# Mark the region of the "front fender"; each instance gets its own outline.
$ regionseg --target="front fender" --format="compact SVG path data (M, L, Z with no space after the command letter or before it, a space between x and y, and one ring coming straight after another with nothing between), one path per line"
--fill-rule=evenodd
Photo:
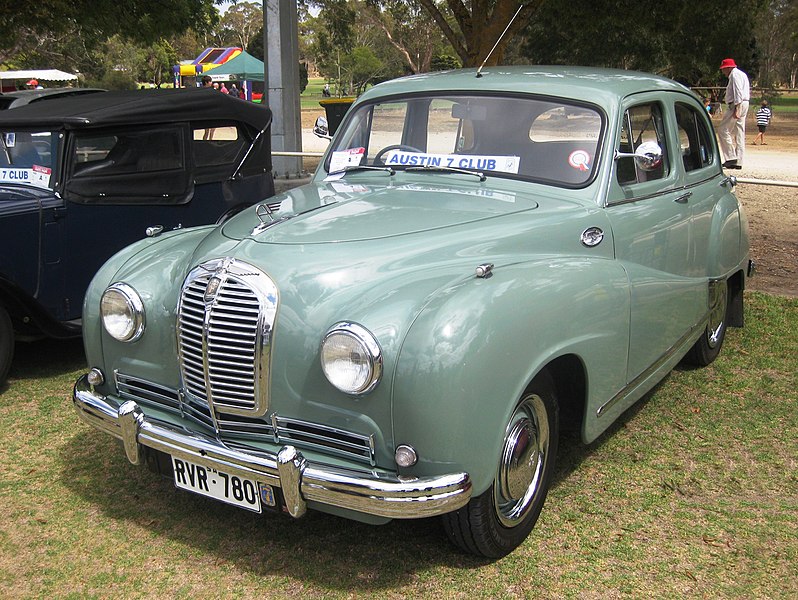
M166 348L175 349L171 356L176 356L176 341L174 337L174 319L179 291L195 249L213 227L196 227L142 240L127 247L108 260L93 278L86 293L83 309L83 332L86 355L89 367L102 367L107 377L124 361L128 365L135 362L137 374L168 384L177 384L176 359L174 365L163 365L157 358L163 356ZM122 281L131 285L141 296L145 309L145 333L140 339L129 343L120 342L110 337L103 329L100 313L100 298L109 284ZM161 375L162 371L171 375L165 379ZM171 327L163 327L163 323L169 323Z
M629 296L627 278L621 266L609 259L565 258L523 263L495 269L491 277L484 279L472 278L442 290L421 312L404 339L396 365L392 401L395 443L413 445L420 457L411 474L418 475L464 470L471 476L476 496L490 487L497 469L505 425L528 383L552 360L568 354L576 355L585 366L590 398L609 397L625 383L629 328Z

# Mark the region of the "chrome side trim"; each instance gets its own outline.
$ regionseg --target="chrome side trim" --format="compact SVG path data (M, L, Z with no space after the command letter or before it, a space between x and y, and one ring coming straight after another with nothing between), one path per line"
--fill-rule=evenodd
M672 346L654 363L646 369L612 398L597 409L596 416L601 417L613 406L624 399L639 387L641 383L650 377L680 351L688 340L695 336L697 330L704 331L707 326L709 317L707 315L699 324L693 327Z
M228 473L280 487L293 517L302 516L305 503L315 503L386 518L421 518L443 514L459 509L469 501L472 491L472 484L468 473L458 472L435 476L415 478L401 477L393 473L359 472L309 462L293 446L284 446L277 455L265 452L251 453L226 446L214 438L146 418L134 402L129 401L120 406L116 400L96 393L88 383L85 375L78 379L73 390L73 402L80 418L90 425L122 440L129 458L140 459L140 449L144 446L211 468L221 469Z

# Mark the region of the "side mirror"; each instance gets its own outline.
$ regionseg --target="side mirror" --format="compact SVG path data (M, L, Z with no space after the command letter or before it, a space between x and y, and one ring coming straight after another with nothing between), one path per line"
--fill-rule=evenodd
M333 138L329 133L329 129L327 119L323 116L319 116L316 120L313 130L314 134L318 137L329 141Z
M663 153L661 148L657 142L651 141L640 144L634 153L622 153L616 150L614 157L615 161L621 158L633 158L637 167L642 171L649 172L658 168L662 163Z

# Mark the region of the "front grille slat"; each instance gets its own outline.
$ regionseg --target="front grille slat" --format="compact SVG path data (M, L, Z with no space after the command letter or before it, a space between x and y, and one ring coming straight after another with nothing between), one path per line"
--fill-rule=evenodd
M266 404L261 398L269 392L258 387L265 379L263 371L268 369L268 346L264 349L260 335L261 323L267 308L265 298L276 298L276 288L267 276L251 266L229 260L211 261L193 270L184 283L178 318L178 342L184 381L188 392L198 397L206 397L218 411L265 413ZM211 298L205 298L207 288L213 278L219 284Z
M274 415L270 420L222 413L217 415L218 437L224 442L235 442L240 448L260 451L246 443L291 444L301 448L350 460L363 464L374 466L374 450L372 437L301 420ZM135 401L144 407L153 406L184 417L210 431L214 431L214 423L208 403L203 399L190 396L181 396L177 390L138 378L118 373L116 379L120 397Z

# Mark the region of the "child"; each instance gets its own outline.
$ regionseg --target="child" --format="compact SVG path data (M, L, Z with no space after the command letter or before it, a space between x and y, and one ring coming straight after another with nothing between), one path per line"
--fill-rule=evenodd
M772 112L768 105L767 100L763 100L760 107L755 113L758 130L759 131L753 142L753 145L757 145L757 140L761 140L761 145L767 145L764 139L765 131L770 122L772 116Z

